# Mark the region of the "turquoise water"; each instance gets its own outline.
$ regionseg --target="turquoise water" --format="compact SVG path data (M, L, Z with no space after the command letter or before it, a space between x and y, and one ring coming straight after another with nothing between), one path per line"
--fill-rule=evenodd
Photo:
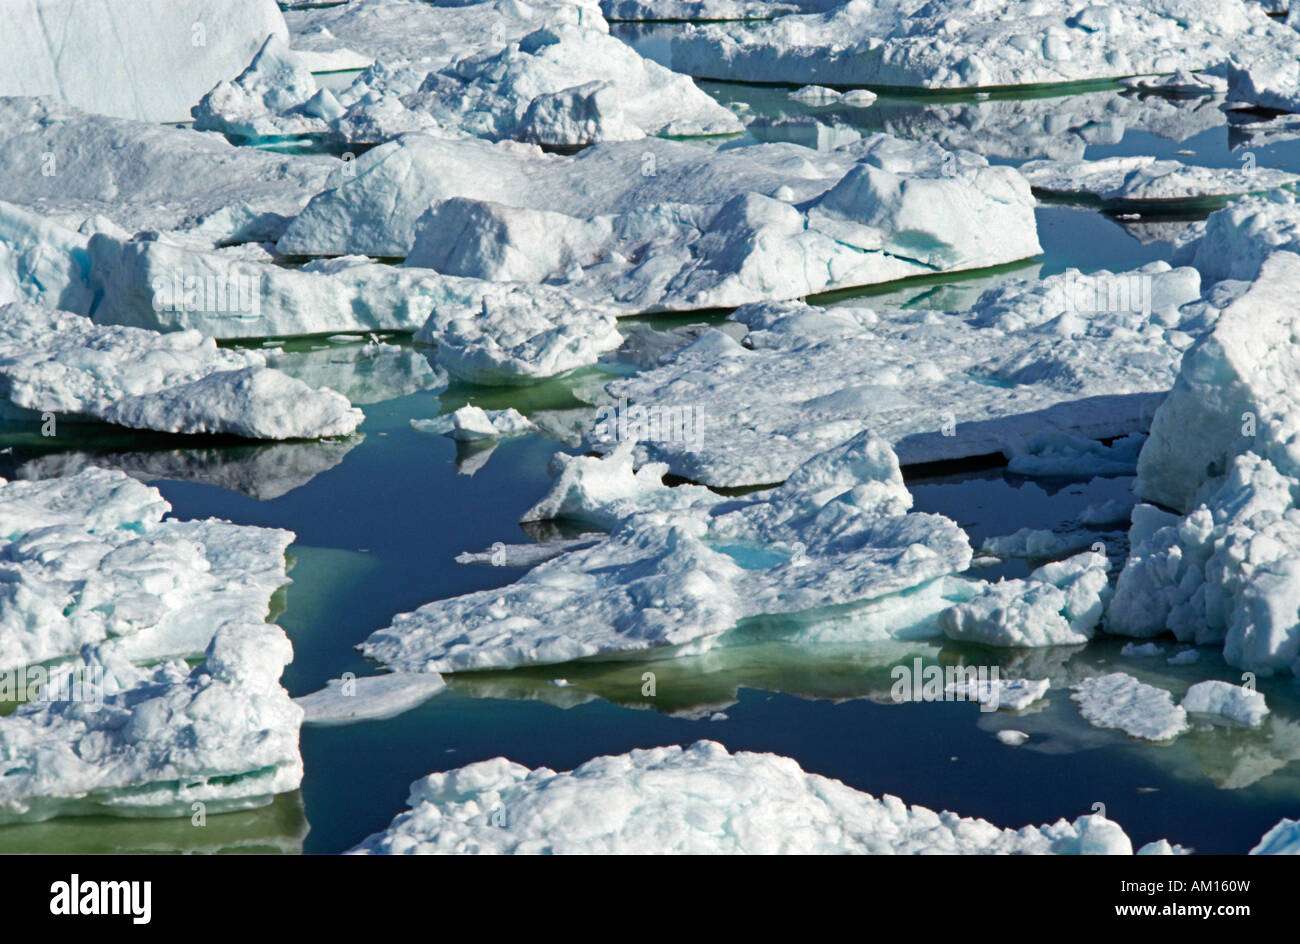
M305 727L301 742L306 771L302 790L262 810L211 818L203 831L172 821L79 820L0 828L0 851L342 851L385 825L405 804L408 783L425 774L501 754L526 765L567 769L596 755L712 737L733 749L774 751L861 789L1014 826L1080 816L1099 802L1139 842L1165 837L1205 852L1243 852L1278 819L1300 807L1300 698L1291 680L1262 681L1275 720L1263 732L1194 731L1168 746L1150 746L1090 727L1060 690L1026 714L984 713L967 703L892 703L889 669L914 658L1090 672L1115 665L1176 692L1202 678L1240 679L1209 650L1190 668L1119 656L1122 640L1102 640L1071 650L995 654L954 644L906 643L800 650L780 642L780 621L756 627L755 644L652 665L658 694L641 696L642 663L598 663L451 677L448 691L398 718L333 728ZM470 402L583 425L583 396L607 374L628 373L635 365L613 361L577 377L524 389L434 388L366 404L363 434L346 443L278 447L228 443L200 447L170 439L85 429L50 442L19 426L0 436L0 476L43 475L77 452L106 465L132 469L160 488L180 518L213 516L294 530L292 581L276 618L294 642L296 657L283 678L292 695L305 694L344 672L377 672L353 647L370 633L425 602L508 583L522 570L454 564L456 553L531 539L517 519L548 488L547 461L562 443L535 435L504 441L490 455L411 430L409 424ZM1059 272L1068 267L1124 269L1173 256L1169 241L1143 238L1117 220L1093 210L1047 205L1038 211L1042 258L1004 271L838 294L828 303L958 305L998 278ZM972 543L1019 529L1072 527L1083 507L1127 494L1129 477L1044 482L988 469L911 480L917 509L948 514L971 533ZM1219 123L1179 140L1136 129L1085 147L1082 157L1151 153L1216 167L1239 163L1227 123ZM831 119L859 131L925 129L928 109L953 107L884 97L874 109L837 109ZM708 84L722 101L747 101L752 114L777 119L824 116L788 100L786 91ZM1258 164L1300 170L1300 142L1255 148ZM992 736L1001 727L1036 735L1024 748L1005 747ZM976 573L985 578L1022 576L1030 564L1011 561ZM1098 530L1114 564L1124 559L1124 533ZM763 138L753 133L718 146L741 146ZM731 547L743 564L761 551ZM999 101L958 103L971 109L997 108ZM665 327L699 319L639 320ZM356 355L359 345L338 345L340 359Z

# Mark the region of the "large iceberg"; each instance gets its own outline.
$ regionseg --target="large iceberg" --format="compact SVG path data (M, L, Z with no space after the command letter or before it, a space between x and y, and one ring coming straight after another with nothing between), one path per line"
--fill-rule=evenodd
M1269 460L1285 475L1300 473L1300 402L1300 362L1294 355L1294 339L1300 329L1300 316L1293 302L1300 283L1300 254L1277 251L1265 261L1253 283L1219 314L1212 331L1187 350L1172 390L1153 416L1150 435L1139 456L1136 492L1142 498L1186 513L1194 507L1203 489L1214 489L1214 481L1228 473L1232 457L1251 451Z
M189 120L190 108L217 82L237 74L269 35L286 41L289 32L275 0L223 0L218 5L202 0L104 0L90 5L77 0L8 0L3 7L6 28L0 33L0 96L55 96L86 111L153 122Z
M595 758L568 772L534 769L498 757L413 782L406 811L396 817L386 831L370 836L351 852L367 854L830 854L1133 854L1132 842L1118 825L1098 815L1017 830L1003 829L985 821L908 805L890 794L878 799L832 779L806 772L792 759L772 754L728 751L715 741L699 741L687 748L669 746Z
M1027 258L1039 252L1029 188L1013 168L989 166L983 158L880 135L825 154L793 145L767 145L715 152L667 140L598 144L572 157L546 154L534 146L407 135L366 152L346 175L341 171L289 226L276 245L280 252L301 255L362 254L405 257L407 264L458 276L501 281L546 282L594 302L610 299L628 313L733 306L751 301L784 298L938 272L980 268Z
M265 619L275 590L287 583L285 551L295 536L288 531L233 524L215 519L186 521L163 518L170 507L157 490L120 472L89 468L65 477L40 481L11 481L0 485L0 567L5 572L0 607L0 670L16 669L76 654L83 646L103 643L136 662L201 653L223 623Z
M276 795L298 789L303 771L297 740L303 713L278 682L283 668L292 658L292 647L281 629L269 624L231 621L217 629L200 664L191 669L182 659L143 668L126 661L112 644L86 648L81 659L50 676L51 697L37 696L0 720L0 823L42 820L65 815L110 815L132 817L171 817L224 812L267 805Z
M427 604L371 635L360 647L365 654L399 670L453 672L617 655L661 658L710 648L732 629L725 642L745 641L742 620L787 613L812 638L882 639L934 634L933 617L950 603L945 579L969 566L971 551L965 534L949 518L914 512L895 457L886 443L865 433L805 463L781 489L729 504L696 492L695 507L660 511L676 500L644 485L610 487L606 493L637 496L621 506L628 515L606 541L560 555L533 568L512 585ZM624 455L583 467L585 476L631 478L631 467ZM556 484L563 494L573 490L572 476Z
M1180 358L1212 313L1200 299L1200 280L1195 270L1157 263L1129 273L1066 273L1039 281L1011 280L985 292L968 313L915 310L820 309L797 303L746 305L730 316L750 329L741 343L716 330L669 356L657 367L607 385L627 417L687 410L699 413L702 435L656 432L639 423L638 458L666 462L675 474L716 487L779 483L803 460L868 428L890 441L905 465L1014 451L1036 436L1066 433L1100 439L1141 431L1176 377ZM590 438L595 448L610 448L594 430Z
M824 13L785 16L761 25L715 25L691 27L672 39L673 68L697 77L735 81L853 86L878 85L934 89L983 88L1086 81L1203 68L1226 61L1233 52L1249 58L1249 51L1293 47L1295 37L1285 25L1272 21L1257 5L1206 0L1152 0L1141 5L1084 5L1058 0L852 0Z
M554 146L578 146L606 140L638 140L650 134L692 136L737 133L744 129L740 120L685 77L641 56L630 47L599 29L559 26L540 29L497 51L477 53L432 71L428 64L388 63L374 65L337 94L320 88L302 59L273 37L238 79L218 85L194 110L196 127L250 139L311 135L351 143L378 143L405 132L424 131L440 136L471 135L495 140L516 139Z
M303 382L269 367L260 351L219 349L213 340L194 331L161 334L138 328L97 325L80 315L37 306L11 303L0 307L0 392L10 413L32 417L47 413L71 419L93 419L133 428L175 433L232 435L253 439L305 439L349 435L365 417L341 395L330 389L312 389Z

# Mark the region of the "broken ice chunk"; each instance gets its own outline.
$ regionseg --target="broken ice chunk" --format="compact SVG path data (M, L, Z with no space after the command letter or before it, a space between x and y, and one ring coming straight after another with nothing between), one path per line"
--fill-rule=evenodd
M945 635L952 639L980 643L991 646L1026 647L1081 644L1089 640L1100 619L1110 592L1106 571L1106 557L1094 552L1086 552L1064 560L1044 565L1024 579L1002 580L995 584L983 584L974 595L940 614L939 624Z
M1120 826L1096 814L1045 826L1011 830L949 812L937 813L887 795L879 799L833 780L804 772L794 760L779 755L729 751L714 741L700 741L686 748L671 746L595 758L568 772L528 768L501 757L423 778L410 785L409 810L398 815L385 831L368 837L350 852L362 854L426 854L468 852L484 854L594 853L689 854L861 853L928 854L1132 854L1132 844Z
M203 521L162 520L170 507L156 490L120 473L90 467L70 476L36 482L0 483L0 563L7 574L0 602L0 669L16 668L74 654L83 646L108 640L126 658L142 661L201 653L219 627L226 622L265 619L273 592L287 582L285 550L295 536L289 531L237 525L214 519Z
M1157 742L1172 740L1189 728L1186 709L1174 703L1172 695L1165 690L1143 683L1122 671L1087 679L1075 685L1071 698L1079 704L1080 712L1087 721L1097 727L1118 729L1133 737Z
M78 315L37 306L14 304L0 306L0 375L8 402L25 410L93 418L128 427L178 433L225 433L253 439L298 439L345 435L354 431L364 416L341 395L329 389L313 390L300 381L265 366L265 355L259 352L219 349L213 340L193 331L165 334L135 328L97 325Z
M205 661L192 669L179 659L142 668L125 661L112 644L86 648L82 660L55 671L49 680L52 696L26 702L0 721L0 822L38 821L61 815L191 816L199 803L208 814L267 805L275 795L298 789L303 774L297 739L303 714L280 685L279 678L293 651L285 634L275 625L232 621L221 627L207 646Z
M472 405L467 405L448 414L432 419L412 419L409 425L418 432L443 435L458 441L472 442L517 436L536 431L534 424L513 408L487 411Z
M551 663L608 655L667 657L746 639L740 621L766 614L799 614L789 632L816 638L818 632L858 639L933 633L933 615L949 604L945 578L968 567L971 553L964 533L952 521L937 515L904 513L910 502L889 446L865 433L822 457L816 457L785 487L746 501L635 513L638 502L659 502L655 486L625 496L617 484L609 497L592 496L607 515L627 514L607 541L543 562L509 586L427 604L372 635L361 647L366 654L400 670L446 672ZM856 606L842 621L826 609L843 604ZM629 468L615 478L632 478Z
M338 725L370 720L382 720L397 716L419 705L445 688L445 683L438 673L406 673L329 680L324 688L294 699L294 703L304 711L303 724Z
M1191 686L1180 704L1190 714L1211 714L1252 727L1260 726L1269 712L1263 694L1253 689L1217 680L1207 680Z

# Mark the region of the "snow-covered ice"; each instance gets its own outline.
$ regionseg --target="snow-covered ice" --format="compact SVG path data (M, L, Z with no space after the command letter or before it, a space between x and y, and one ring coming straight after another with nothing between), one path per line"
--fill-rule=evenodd
M303 714L280 685L280 675L294 653L282 629L271 624L230 621L219 627L206 649L204 661L191 669L182 659L143 668L130 664L112 644L86 648L80 661L54 671L49 684L59 697L31 700L0 720L0 822L36 821L65 815L111 815L133 817L191 816L198 802L208 814L264 806L276 795L298 789L303 771L297 740ZM96 688L76 687L79 678L97 679Z
M1296 505L1300 481L1283 474L1267 460L1249 452L1233 459L1219 488L1184 518L1145 504L1134 508L1130 538L1131 551L1107 613L1107 631L1142 638L1170 632L1181 642L1221 645L1228 664L1263 674L1300 669L1300 626L1295 615L1300 607L1300 511Z
M835 780L804 772L795 760L771 754L729 752L717 742L699 741L687 748L669 746L595 758L568 772L528 768L500 757L423 778L412 784L408 811L398 815L386 831L370 836L351 852L369 854L477 853L482 854L596 853L615 854L822 854L826 853L911 854L1132 854L1132 843L1118 825L1098 815L1017 830L1003 829L985 821L908 805L890 794L878 799Z
M1214 715L1252 727L1261 725L1269 711L1263 694L1253 689L1217 680L1208 680L1190 686L1180 705L1190 714L1201 714Z
M880 639L934 634L933 617L948 604L946 578L968 567L971 553L965 534L950 520L938 515L906 513L912 503L889 445L865 433L807 462L779 489L737 504L665 512L649 482L580 491L587 496L610 496L626 517L606 541L542 562L511 585L427 604L371 635L359 648L397 670L450 672L552 663L603 656L663 658L703 650L722 643L745 642L742 620L763 615L799 614L793 634L805 639ZM586 474L632 478L631 465L618 455ZM843 604L856 604L848 618L840 618L833 608Z
M1100 620L1110 593L1104 554L1086 552L1062 561L1045 564L1023 579L1004 580L994 584L985 584L972 596L940 614L939 625L950 639L1003 647L1027 647L1080 644L1088 641Z
M182 230L194 241L208 245L278 238L287 220L298 213L340 165L338 158L321 155L286 155L233 146L221 136L145 122L91 115L48 99L0 98L0 127L7 129L0 141L0 163L8 169L0 178L0 200L19 205L71 230L116 232L121 235ZM8 231L0 228L0 242L9 242Z
M191 107L217 82L237 74L269 35L287 41L288 30L275 0L223 0L219 5L199 0L136 0L88 4L75 0L11 0L4 4L5 29L0 35L0 96L55 96L85 111L153 122L187 121Z
M852 0L823 13L789 15L758 25L712 25L692 27L672 37L673 68L698 77L735 81L852 86L877 85L945 89L1037 85L1199 69L1222 63L1234 52L1248 59L1252 51L1294 48L1294 37L1286 25L1272 21L1257 5L1206 0L1152 0L1141 5L1080 5L1064 0L994 0L973 4L965 0Z
M292 49L310 54L312 72L364 68L376 60L394 61L409 60L435 69L475 55L496 52L540 28L570 25L599 30L608 30L596 3L583 0L488 0L484 2L459 2L431 3L424 0L353 0L338 4L317 4L285 12ZM251 51L240 64L240 68L252 59Z
M1097 727L1118 729L1133 737L1155 742L1170 741L1188 729L1187 714L1183 707L1176 705L1171 694L1163 689L1142 682L1122 671L1086 679L1073 686L1072 697L1086 721Z
M1151 156L1140 155L1078 161L1036 160L1027 162L1018 168L1037 192L1047 196L1092 199L1109 208L1125 208L1136 205L1149 210L1172 207L1176 204L1271 190L1300 180L1300 175L1265 167L1215 168L1187 165L1175 160L1159 160Z
M379 143L402 133L418 131L449 137L469 135L496 140L514 139L554 146L579 146L601 141L638 140L653 134L692 136L739 133L743 123L687 78L639 55L629 46L600 29L559 25L536 30L498 51L479 52L432 70L429 63L386 63L374 65L338 94L319 88L305 60L273 37L237 79L217 85L194 110L196 127L254 140L309 135L350 143Z
M1300 821L1285 818L1280 821L1264 835L1256 846L1252 848L1249 854L1254 855L1300 855Z
M324 688L294 699L294 703L304 711L303 724L334 725L392 718L419 705L447 687L438 673L399 673L384 675L330 679Z
M1003 708L1014 711L1024 710L1045 695L1051 683L1048 679L1035 680L1029 679L997 679L968 680L948 685L945 691L959 695L996 709Z
M1284 475L1300 473L1300 455L1296 454L1295 434L1300 425L1300 361L1294 357L1293 342L1300 329L1300 316L1293 302L1300 281L1300 255L1277 251L1265 261L1253 283L1219 314L1211 332L1187 350L1173 388L1154 415L1149 436L1139 457L1136 493L1141 497L1187 513L1194 507L1203 489L1214 490L1214 483L1227 473L1233 457L1250 451L1270 460Z
M410 421L411 427L419 432L444 435L459 441L471 442L516 436L536 431L537 427L514 408L486 411L474 405L467 405L443 416L431 419L414 419Z
M131 428L190 434L228 434L254 439L299 439L346 435L354 431L364 417L339 392L311 388L301 381L266 366L260 351L219 349L213 340L193 331L163 334L137 328L97 325L79 315L33 305L0 305L0 392L9 404L30 415L51 412L71 419L90 418Z
M1263 195L1243 197L1207 217L1202 230L1178 248L1175 258L1197 268L1208 282L1223 280L1253 281L1259 274L1264 261L1279 249L1300 254L1300 210L1294 193L1281 189Z
M867 428L891 441L904 465L992 454L1046 433L1100 439L1144 430L1162 396L1174 383L1182 353L1204 329L1206 315L1195 270L1158 263L1126 274L1068 272L1042 280L1011 280L985 292L968 313L917 310L817 309L799 303L746 305L729 316L750 328L742 344L717 331L668 356L660 366L608 384L608 393L647 408L692 407L702 415L706 429L725 430L725 436L661 437L639 443L638 460L667 462L673 473L714 486L736 486L781 482L802 460Z
M104 643L137 662L200 653L224 623L265 619L273 593L287 581L285 551L295 536L289 531L233 524L215 519L182 521L163 517L171 508L158 491L119 471L87 468L73 475L40 481L11 481L0 485L0 532L5 536L0 556L6 576L0 607L0 669L20 667L76 654L84 645Z
M407 135L366 152L347 175L341 171L289 226L276 245L282 253L307 255L358 253L392 257L446 274L501 281L546 282L599 304L613 303L626 313L737 306L750 301L788 298L936 272L983 268L1033 256L1039 252L1029 187L1012 168L991 166L977 156L877 135L828 153L790 145L762 145L715 152L668 140L599 144L571 157L549 154L531 146Z

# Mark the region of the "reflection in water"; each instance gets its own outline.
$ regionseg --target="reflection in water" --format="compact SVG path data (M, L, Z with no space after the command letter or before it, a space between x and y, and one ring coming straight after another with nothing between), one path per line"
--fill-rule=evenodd
M255 810L208 816L203 826L195 825L191 818L147 819L104 817L73 817L0 827L0 854L126 854L130 853L183 854L251 853L256 854L299 854L309 830L300 792L279 795L271 804Z
M211 485L262 500L272 500L306 484L318 475L340 464L345 456L366 438L359 432L345 438L332 440L257 443L243 440L167 449L161 443L193 442L195 437L158 437L159 447L118 451L102 441L90 449L59 452L40 452L35 448L15 444L13 451L0 457L0 477L37 480L72 475L88 466L120 470L142 481L171 480ZM141 436L124 433L118 438L120 446L140 444ZM66 436L61 444L67 447Z

